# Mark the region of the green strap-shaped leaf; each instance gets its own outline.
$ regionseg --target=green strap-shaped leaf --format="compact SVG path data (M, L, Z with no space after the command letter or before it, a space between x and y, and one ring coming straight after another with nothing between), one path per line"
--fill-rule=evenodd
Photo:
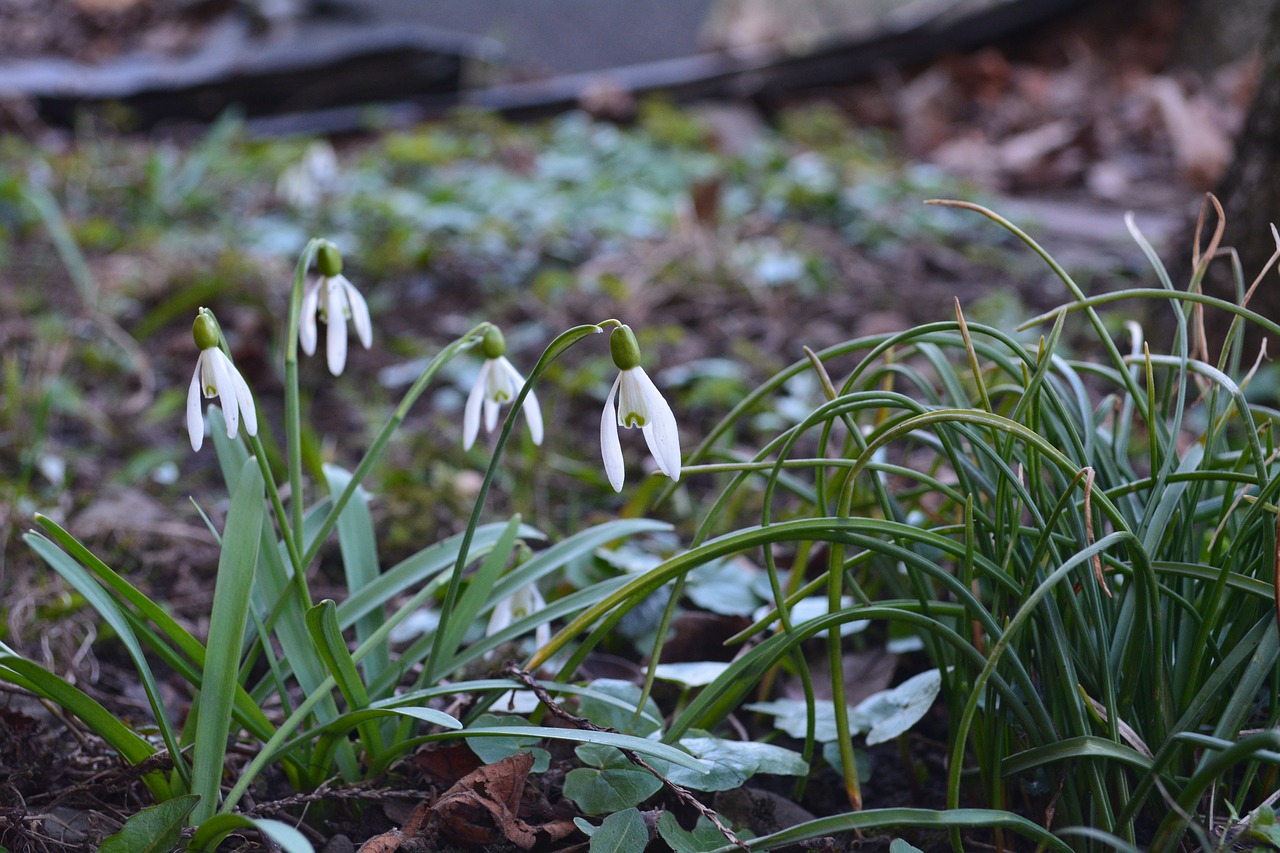
M255 829L269 837L287 853L314 853L314 848L302 833L288 824L278 821L266 819L256 819L240 814L219 814L201 823L195 832L190 847L191 851L207 851L215 849L220 842L232 832L243 829Z
M442 640L442 672L448 672L453 668L458 648L467 630L490 601L490 594L509 559L515 544L521 520L520 514L512 517L495 545L479 568L472 576L465 591L459 598L451 618L446 627L446 635Z
M125 725L96 701L69 683L40 666L19 656L0 643L0 678L47 699L79 719L113 748L129 763L136 765L155 754L156 750L144 739ZM172 796L169 784L159 771L145 774L143 780L157 800L164 800Z
M178 776L185 782L190 779L190 771L183 757L178 740L168 718L162 697L142 648L116 600L81 566L47 539L35 534L28 534L25 538L33 550L84 596L101 617L117 634L129 655L147 696L156 724L173 759Z
M173 658L173 650L164 648L161 644L149 641L145 635L141 637L148 647L171 663L185 677L193 670L197 675L204 671L205 647L163 609L118 574L67 531L45 516L37 515L36 519L53 540L125 603L135 609L142 618L155 626L166 641L188 659L193 668L182 667ZM269 737L274 727L266 715L242 688L237 688L235 712L255 734L264 740ZM200 687L199 677L188 679L196 688Z
M326 599L310 609L306 614L306 623L316 647L343 695L349 708L353 711L364 710L369 704L368 693L343 637L337 619L335 602ZM382 739L376 726L362 723L359 727L366 755L376 758L382 751Z
M380 574L376 537L364 490L357 488L337 519L337 529L348 594L354 593L376 580ZM391 667L388 647L384 644L368 652L360 665L367 681L371 682ZM350 482L351 474L338 466L324 465L324 472L331 495L340 495ZM356 641L362 642L375 632L386 615L374 610L355 621Z
M240 652L248 620L250 597L262 539L265 516L263 481L256 462L251 459L244 463L236 483L224 529L212 610L203 690L200 695L192 774L192 790L202 798L192 815L192 824L198 824L212 816L217 806L239 669Z

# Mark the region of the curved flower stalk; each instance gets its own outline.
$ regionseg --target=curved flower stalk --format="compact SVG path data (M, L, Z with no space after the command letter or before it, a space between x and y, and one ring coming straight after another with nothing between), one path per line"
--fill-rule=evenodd
M464 449L470 450L478 435L483 408L485 432L490 434L496 429L499 410L501 406L514 400L526 382L505 356L505 340L500 330L494 325L485 330L481 346L486 359L468 396L464 411L463 437ZM521 408L526 420L534 445L540 445L543 438L543 424L540 406L531 388Z
M611 332L610 343L611 355L620 372L607 397L601 419L601 448L606 474L615 491L621 491L624 478L624 466L618 431L619 427L640 428L659 470L675 481L679 481L681 465L678 428L672 410L640 365L639 347L630 326L620 325Z
M235 438L242 418L246 433L251 436L256 435L257 425L255 404L247 384L231 360L219 347L219 333L216 321L207 309L201 308L193 325L193 336L200 352L187 397L186 423L193 450L198 452L202 447L205 429L200 399L217 397L221 400L228 438Z
M342 258L335 245L326 241L320 245L316 255L316 262L320 277L307 285L303 294L300 311L299 342L306 355L314 355L317 341L317 315L327 323L327 362L330 372L336 376L343 372L347 353L348 335L346 322L349 318L363 347L368 349L372 342L372 326L367 304L361 294L342 274Z

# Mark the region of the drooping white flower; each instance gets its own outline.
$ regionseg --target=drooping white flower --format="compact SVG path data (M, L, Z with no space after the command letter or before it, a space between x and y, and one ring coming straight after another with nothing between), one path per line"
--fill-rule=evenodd
M332 145L323 139L308 145L301 161L285 169L276 183L276 194L292 206L305 211L311 211L317 208L327 195L335 189L338 182L338 160Z
M601 419L601 448L606 474L615 491L621 491L624 478L624 465L618 431L619 427L640 428L659 470L675 481L679 481L681 464L678 429L672 410L639 363L639 350L633 332L624 324L611 333L610 346L614 361L620 372L607 397Z
M464 449L470 450L478 434L483 410L485 430L490 433L496 428L500 406L512 402L523 387L525 380L504 355L505 341L498 327L490 326L485 332L482 347L486 359L468 396L464 410L463 435ZM543 424L540 406L532 389L521 405L534 445L540 445L543 438Z
M530 583L518 589L509 596L499 601L495 606L488 624L487 635L492 636L517 621L540 611L546 607L545 600L537 588L536 584ZM550 640L550 627L546 621L535 627L535 643L539 649L548 644Z
M350 319L363 346L368 349L372 342L372 329L369 311L363 296L342 274L342 259L335 246L325 242L317 252L317 267L321 276L309 283L304 290L300 311L299 342L306 355L314 354L317 341L317 315L327 323L327 362L330 372L336 376L341 374L345 366L348 338L346 321Z
M189 388L186 410L186 423L193 451L199 451L203 445L204 429L201 396L207 398L220 397L228 437L233 438L237 435L239 424L242 418L247 435L256 435L257 425L255 405L247 384L233 363L219 347L217 326L211 315L202 308L193 326L193 336L201 351Z

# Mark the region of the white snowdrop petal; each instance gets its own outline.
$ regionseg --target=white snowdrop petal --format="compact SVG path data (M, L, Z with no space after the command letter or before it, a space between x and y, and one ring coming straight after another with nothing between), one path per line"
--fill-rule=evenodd
M372 329L371 320L367 304L363 296L345 277L339 276L343 285L354 328L363 347L367 349L371 347L372 339Z
M304 352L308 355L314 355L317 341L317 323L318 299L321 281L318 279L305 286L300 308L299 331L299 343Z
M529 430L532 441L536 446L540 446L543 440L543 422L540 405L535 394L531 390L523 404L522 408Z
M222 408L227 428L227 438L235 438L238 432L239 422L238 406L228 368L231 364L220 349L208 349L202 354L213 375L213 385Z
M347 331L345 319L345 294L340 284L330 278L326 283L327 341L327 363L332 375L337 376L343 372L347 351Z
M487 380L487 373L490 368L490 363L487 359L481 367L479 375L468 396L464 410L463 432L464 450L469 450L473 445L479 432L481 404L485 397L485 388Z
M620 492L624 481L624 465L618 431L617 415L613 404L622 378L620 374L613 385L609 393L602 413L600 434L602 457L607 478L616 492Z
M647 385L645 391L649 416L649 420L642 432L659 469L674 481L678 481L680 476L681 460L678 429L674 414L665 400L646 375L643 380Z
M201 366L198 362L191 381L187 398L186 411L186 424L193 451L198 452L202 446L204 435L204 424L201 403L200 380Z
M247 434L254 437L257 433L256 409L252 395L246 381L232 362L228 359L225 366L229 372L238 408Z

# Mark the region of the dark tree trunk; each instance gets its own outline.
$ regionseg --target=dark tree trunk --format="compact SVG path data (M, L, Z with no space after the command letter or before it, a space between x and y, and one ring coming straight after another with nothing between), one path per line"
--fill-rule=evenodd
M1255 275L1276 249L1268 223L1280 223L1280 3L1275 3L1270 14L1269 36L1263 43L1263 53L1258 86L1245 126L1239 138L1233 162L1217 193L1226 213L1225 245L1235 246L1240 252L1247 279ZM1269 291L1273 294L1265 312L1272 317L1280 317L1280 288L1259 288L1259 298Z
M1279 0L1187 0L1180 38L1176 46L1174 61L1176 65L1193 70L1203 76L1208 76L1224 66L1231 64L1261 48L1266 32L1264 24L1272 9L1280 5Z

